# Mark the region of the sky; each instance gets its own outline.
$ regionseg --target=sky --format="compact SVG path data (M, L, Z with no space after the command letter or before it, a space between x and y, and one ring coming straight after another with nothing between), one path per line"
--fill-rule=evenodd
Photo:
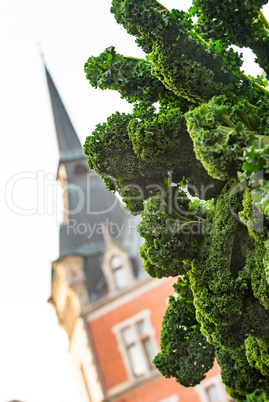
M98 55L107 47L113 45L119 53L143 58L142 50L138 49L133 38L116 22L110 12L110 0L0 0L0 45L1 53L0 76L0 131L1 135L0 168L1 195L0 200L1 221L0 270L0 314L1 320L0 343L0 402L7 402L15 398L25 402L81 402L68 350L67 334L58 326L54 308L46 302L50 295L50 262L58 258L58 232L62 217L61 189L55 180L58 163L58 151L52 114L41 54L42 51L49 70L82 143L98 123L103 121L115 111L128 112L131 108L117 93L92 89L85 78L83 67L88 57ZM187 9L192 3L188 0L164 0L163 4L169 8ZM247 54L247 63L253 75L253 66Z

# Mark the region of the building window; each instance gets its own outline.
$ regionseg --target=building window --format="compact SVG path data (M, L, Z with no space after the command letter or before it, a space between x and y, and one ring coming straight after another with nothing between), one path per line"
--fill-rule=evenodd
M128 285L128 276L121 257L119 256L113 256L110 263L114 280L117 289L123 289L127 287Z
M208 402L217 402L221 400L220 397L218 390L218 387L214 384L211 385L205 389L206 394L208 399Z
M131 378L139 378L149 374L156 369L152 362L153 359L157 353L157 346L154 331L151 325L149 317L149 311L146 310L122 323L118 324L114 327L121 352Z
M172 395L164 399L157 401L160 402L178 402L179 400L179 396L175 394Z
M195 389L198 394L201 401L202 402L227 402L234 401L228 395L225 389L225 387L221 380L220 374L206 379L196 386L195 385Z
M89 169L84 166L85 165L79 164L75 167L74 172L74 174L77 175L86 174L84 173L89 173Z

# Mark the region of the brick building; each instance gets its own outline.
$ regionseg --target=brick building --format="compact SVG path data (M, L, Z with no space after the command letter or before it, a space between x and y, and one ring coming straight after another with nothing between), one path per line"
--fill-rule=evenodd
M193 388L186 388L180 385L173 379L164 379L150 362L159 350L159 344L162 318L166 309L169 295L174 293L172 286L176 279L171 278L157 279L151 278L145 273L139 251L141 240L136 232L137 218L130 215L124 208L116 196L107 191L103 183L95 173L89 170L82 147L50 75L46 68L46 74L53 112L60 156L57 178L62 183L64 202L64 216L60 231L60 243L59 258L52 263L52 284L50 301L55 308L59 323L67 332L69 339L69 350L80 386L82 397L85 402L99 402L103 401L126 402L142 401L147 402L225 402L230 400L225 391L220 379L219 368L216 364L201 384Z

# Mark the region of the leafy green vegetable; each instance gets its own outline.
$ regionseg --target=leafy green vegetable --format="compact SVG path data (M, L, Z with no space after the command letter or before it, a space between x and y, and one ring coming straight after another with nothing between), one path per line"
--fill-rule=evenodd
M171 297L163 323L161 351L154 360L156 366L166 378L173 376L184 386L192 386L199 383L211 366L215 354L221 367L222 378L231 396L239 401L269 401L269 366L268 362L269 326L269 102L265 79L261 76L248 78L241 70L242 58L229 45L249 46L253 49L261 66L269 73L268 23L259 9L266 1L262 0L233 1L193 0L193 6L188 13L177 10L169 11L156 0L113 0L111 10L118 23L122 24L147 54L145 60L122 56L112 46L96 57L90 57L85 66L87 78L92 86L104 89L117 90L124 99L133 104L133 114L114 113L104 124L98 125L85 144L85 152L89 158L89 166L101 176L110 190L119 192L131 213L143 213L138 231L145 240L141 249L145 269L153 277L181 276L175 288L179 297ZM193 16L198 16L198 22L194 24Z
M269 351L268 347L265 342L258 338L257 338L250 336L246 339L245 343L246 351L246 356L249 363L251 367L258 369L261 373L261 374L265 376L269 376Z
M263 390L267 390L268 386L266 378L254 368L250 366L246 357L244 345L242 347L231 350L225 350L221 348L216 348L216 356L219 363L221 367L221 374L223 382L225 383L231 396L235 396L238 401L238 396L244 396L253 393L257 388Z
M198 28L206 38L220 39L229 44L233 44L242 47L250 47L257 56L257 61L264 70L269 74L269 67L268 46L269 42L268 33L268 29L269 25L260 9L269 0L259 0L251 1L237 0L233 1L207 0L194 0L193 4L196 8L197 13L199 17L198 24Z
M221 183L211 178L201 164L196 158L193 149L193 144L187 131L184 116L180 108L162 109L157 113L149 113L148 108L146 112L140 107L139 112L134 113L135 118L131 120L128 126L128 133L133 145L133 149L138 157L145 161L151 160L154 163L166 164L168 170L173 173L173 180L175 183L180 182L184 176L188 181L195 193L202 198L209 199L213 197L222 187ZM202 182L203 188L201 186Z
M240 102L240 110L243 111L245 119L235 113L239 110L239 105L232 106L227 100L225 96L220 97L213 97L211 101L191 111L186 114L187 126L189 132L194 142L194 149L197 157L212 177L223 180L236 179L238 170L239 172L242 168L243 150L247 145L251 143L257 133L255 130L257 123L257 119L248 103L244 100Z
M126 57L116 52L115 47L112 46L107 48L97 57L91 56L85 64L84 69L87 78L92 86L96 88L116 90L121 94L121 96L130 102L137 102L137 100L152 103L159 101L162 105L171 103L184 108L187 110L189 103L175 95L171 91L167 90L163 84L151 74L151 62L144 60L130 57Z
M189 279L187 274L184 278L179 278L177 283L173 286L178 295L177 297L170 296L169 300L169 304L164 317L161 336L161 352L155 358L153 362L162 374L166 377L175 377L178 382L186 387L193 386L200 383L205 377L206 372L213 366L214 358L214 347L207 343L200 331L200 326L195 317L195 311L192 294L189 284Z
M179 96L186 97L190 102L199 103L209 100L214 95L226 94L232 97L239 83L238 78L230 72L228 67L218 55L210 52L210 49L205 49L203 44L194 38L190 32L193 24L188 14L177 10L169 11L162 6L157 1L141 0L134 2L130 0L113 0L111 9L115 16L118 23L122 24L126 27L128 32L136 36L138 44L140 44L146 52L151 54L152 72L165 86Z
M194 298L194 304L197 310L211 322L217 324L224 324L226 325L235 323L240 319L244 296L244 292L248 288L246 275L238 274L238 271L244 267L244 260L240 245L240 238L235 237L239 230L239 223L231 213L231 209L235 214L241 207L240 194L232 194L235 187L234 183L229 183L223 190L222 194L218 198L215 208L213 222L213 233L206 237L197 259L193 263L193 267L190 273L190 277ZM238 265L238 261L233 254L233 250L238 242L239 263L243 266Z
M145 210L141 213L142 221L138 226L138 232L146 240L141 249L141 254L145 261L145 268L151 276L159 277L170 276L176 276L185 273L185 260L194 258L198 251L198 246L203 236L203 230L204 218L198 216L188 210L189 201L185 193L181 192L178 196L177 211L174 207L170 213L170 207L160 195L149 199L145 206Z
M143 202L148 196L152 195L156 192L156 188L152 187L147 187L154 183L162 185L164 178L168 173L164 165L153 163L139 159L133 151L132 144L129 138L127 128L132 117L131 115L121 114L117 112L107 119L107 123L99 124L91 136L87 137L84 147L85 154L89 157L89 167L94 170L101 176L109 190L114 191L118 191L123 198L130 210L134 213L140 212L143 208Z

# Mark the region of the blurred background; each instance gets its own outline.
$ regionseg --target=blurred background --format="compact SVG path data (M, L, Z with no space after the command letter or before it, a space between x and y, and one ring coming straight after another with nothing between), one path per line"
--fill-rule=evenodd
M47 302L50 295L50 263L58 257L58 232L62 217L62 196L60 186L55 180L59 158L53 119L41 54L43 53L45 61L79 137L82 145L97 123L105 121L107 117L117 110L124 112L131 111L131 107L115 92L105 92L91 88L85 78L83 67L89 56L100 54L106 47L114 45L119 53L143 58L143 51L138 49L133 38L120 26L116 23L110 11L110 0L92 1L88 0L0 0L0 45L1 53L0 76L0 122L1 142L0 153L1 190L0 209L1 213L0 306L1 327L0 336L0 402L5 402L16 399L26 402L80 402L80 397L68 351L68 340L64 331L58 326L55 311ZM188 9L191 4L191 0L163 0L163 4L168 8ZM253 75L256 71L251 53L245 53L245 70ZM269 14L265 7L264 13Z

